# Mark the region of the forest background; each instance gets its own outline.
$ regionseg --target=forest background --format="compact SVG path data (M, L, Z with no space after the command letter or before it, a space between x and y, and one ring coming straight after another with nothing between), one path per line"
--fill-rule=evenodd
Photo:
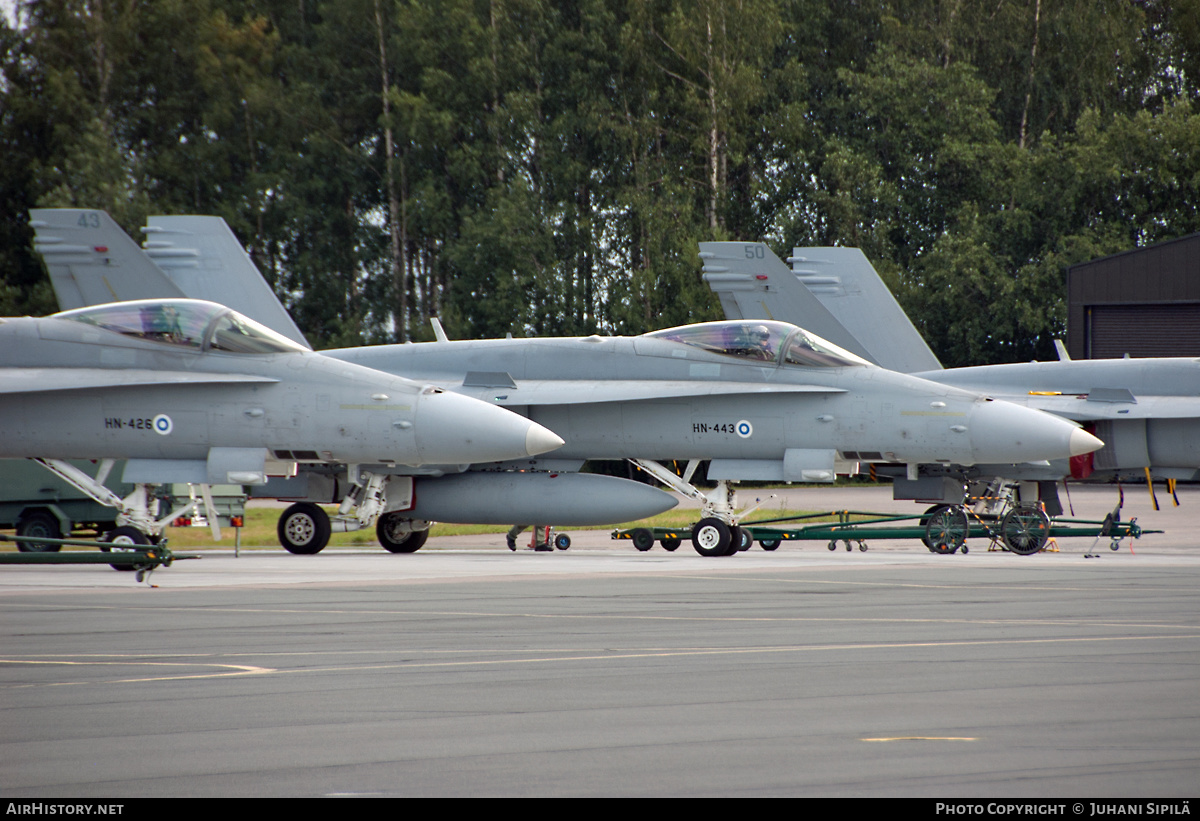
M32 248L26 210L35 206L107 209L135 239L148 214L216 214L225 218L316 347L427 339L429 316L440 316L452 337L625 334L720 317L719 305L701 281L695 243L704 239L763 240L785 257L794 244L862 247L946 366L1052 357L1052 339L1063 334L1066 265L1200 231L1200 0L282 0L8 0L0 40L0 316L55 311L50 285Z

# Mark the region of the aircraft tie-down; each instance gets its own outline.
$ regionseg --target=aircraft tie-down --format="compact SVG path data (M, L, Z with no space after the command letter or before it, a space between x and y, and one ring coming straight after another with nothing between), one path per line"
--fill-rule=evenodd
M384 490L377 532L386 548L403 551L419 548L430 520L507 524L537 521L567 524L609 523L635 517L617 516L642 496L624 489L637 483L576 473L587 459L630 459L703 504L703 515L693 533L693 545L703 556L735 553L740 539L732 482L739 480L828 481L851 467L841 455L850 451L905 465L914 474L920 465L1065 459L1098 448L1102 443L1070 422L1033 410L881 368L798 327L780 322L737 321L686 326L639 336L455 341L367 347L324 352L322 356L438 384L517 412L558 433L566 443L551 459L521 459L490 466L481 458L459 472L443 467L407 471L410 482L393 482ZM258 274L244 267L208 265L214 252L189 247L189 234L207 230L186 218L153 218L155 253L172 252L171 260L187 259L212 274L207 283ZM313 500L340 477L304 466L279 497ZM708 475L718 486L706 494L661 466L665 460L710 461ZM78 212L34 212L39 238L62 234ZM113 273L102 266L77 265L73 277ZM616 481L587 497L590 480ZM272 455L304 463L287 450ZM574 484L585 496L564 492Z

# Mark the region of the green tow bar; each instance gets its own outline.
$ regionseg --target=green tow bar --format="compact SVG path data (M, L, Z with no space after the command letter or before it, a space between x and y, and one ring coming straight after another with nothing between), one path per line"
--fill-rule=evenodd
M39 536L20 536L0 534L0 542L31 543L38 545L40 549L12 553L6 552L0 553L0 565L36 564L42 565L93 564L107 564L118 570L137 571L137 581L143 581L147 572L162 567L169 567L175 560L197 559L201 557L192 555L175 555L167 548L165 539L157 545L115 545L109 542L75 539L55 539ZM76 551L60 552L59 548L65 545L94 547L99 551Z

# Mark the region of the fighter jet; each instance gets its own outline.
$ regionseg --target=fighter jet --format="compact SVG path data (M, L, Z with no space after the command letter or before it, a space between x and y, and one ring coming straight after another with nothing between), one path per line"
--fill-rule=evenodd
M643 483L599 475L577 473L580 461L540 460L533 471L527 463L494 465L483 451L459 463L393 468L386 473L363 474L348 498L345 490L355 482L346 465L311 460L312 446L278 449L272 454L287 465L301 464L295 475L271 476L267 484L250 489L256 497L301 499L282 513L277 531L281 542L292 553L315 553L323 549L332 531L375 525L381 544L391 552L413 552L425 544L430 520L470 523L510 523L514 521L549 521L565 525L593 525L641 519L675 507L676 497ZM306 341L222 219L202 216L151 217L144 252L105 212L86 209L34 209L30 221L36 232L35 249L42 254L62 308L69 309L144 296L206 298L232 307L307 348ZM382 492L378 484L386 478L388 503L405 514L380 517ZM343 503L333 521L316 503Z
M703 555L728 555L737 549L739 513L730 483L737 480L830 481L853 466L838 455L847 451L905 465L914 473L918 465L1065 458L1098 448L1101 443L1066 420L886 370L787 322L755 321L689 325L631 338L592 337L520 340L448 341L326 351L325 356L399 374L417 376L519 412L560 433L567 443L551 460L523 460L503 465L505 486L481 470L451 475L417 475L402 495L389 492L378 530L382 541L405 542L433 520L492 522L565 521L553 498L524 495L519 490L535 486L517 477L543 477L543 485L569 486L566 479L588 459L631 459L671 486L701 501L704 513L693 533L693 545ZM707 478L718 481L716 490L705 493L690 484L690 474L699 460L710 460ZM689 470L680 478L660 464L667 460L687 460Z
M1200 362L1193 358L1162 358L1071 361L1060 348L1060 361L942 369L860 249L851 248L795 248L790 269L762 243L700 243L706 281L719 296L727 316L743 319L770 317L818 324L868 359L883 361L926 380L992 396L1082 423L1106 443L1102 449L1070 461L1044 465L989 466L975 471L1015 479L1045 480L1151 474L1161 478L1191 479L1200 477ZM902 481L896 487L902 492L917 492Z
M350 465L360 476L383 476L375 493L381 493L390 474L421 466L502 460L537 455L561 446L563 440L543 427L507 410L433 386L321 356L225 307L206 301L175 299L104 304L48 316L0 319L0 425L6 434L0 442L0 458L35 458L77 487L119 507L118 526L109 536L146 545L160 534L166 521L154 518L151 485L166 482L263 484L269 475L294 473L295 461ZM68 459L127 460L123 479L138 488L123 501L103 487L104 477L91 477L63 461Z

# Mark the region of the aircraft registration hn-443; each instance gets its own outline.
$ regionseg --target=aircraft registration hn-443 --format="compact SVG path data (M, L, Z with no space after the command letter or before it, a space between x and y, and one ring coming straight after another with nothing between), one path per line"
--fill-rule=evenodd
M526 457L549 451L563 444L555 434L517 414L440 388L323 357L225 307L206 301L179 299L114 303L69 311L42 318L0 318L0 424L7 434L0 442L0 458L35 458L77 487L120 509L112 539L148 544L178 512L160 520L154 514L150 485L168 482L262 484L272 472L292 469L274 456L279 452L300 453L310 462L404 467ZM131 497L116 499L103 482L115 459L125 459L124 480L137 486ZM110 460L97 480L64 461L69 459Z
M781 322L738 321L679 327L631 338L601 337L448 341L357 348L323 352L328 358L445 385L450 389L518 412L561 435L566 444L549 459L521 459L484 471L410 470L411 481L387 486L377 530L386 548L417 549L431 520L506 524L535 522L580 523L579 500L538 493L538 486L568 488L576 480L605 479L575 473L587 459L631 459L667 484L702 502L702 518L693 531L693 545L703 556L735 553L741 539L731 482L739 480L830 481L853 466L841 454L851 452L909 466L1016 462L1066 458L1099 448L1102 443L1070 422L1019 406L883 369L798 327ZM188 249L190 235L212 231L196 218L152 218L151 252L169 272L181 259L211 274L204 287L252 275L246 265L211 265L213 250ZM40 250L71 230L79 211L34 212ZM279 497L317 499L329 476L305 468ZM118 267L97 261L71 266L67 274L77 280L102 274L110 282ZM699 460L710 460L708 474L718 488L705 494L689 482ZM623 508L606 488L587 512L592 517ZM690 466L681 478L659 463L666 460L686 460ZM103 238L107 261L116 240ZM273 456L297 461L295 452L285 450ZM288 545L289 549L309 550L314 544Z
M719 295L727 317L745 320L770 317L811 324L862 356L933 382L990 395L1081 423L1105 443L1103 448L1074 460L1055 460L1050 464L976 465L966 476L977 479L1041 480L1042 499L1050 509L1060 508L1052 480L1148 475L1166 479L1200 479L1200 361L1191 357L1071 361L1060 347L1060 360L943 369L862 252L855 248L794 248L791 269L762 243L713 242L699 244L709 286ZM937 496L943 486L953 492L955 482L943 483L944 469L926 464L917 480L899 480L894 487L905 498L951 501Z

